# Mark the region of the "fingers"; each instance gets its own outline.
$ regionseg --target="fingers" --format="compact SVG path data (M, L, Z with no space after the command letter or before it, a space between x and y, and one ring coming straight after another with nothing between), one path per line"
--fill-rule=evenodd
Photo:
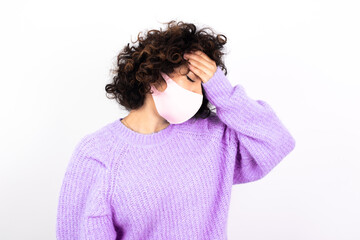
M199 66L200 63L204 65L204 67L211 68L213 60L212 60L204 53L200 51L197 51L191 54L188 53L184 54L184 58L190 62L192 64L196 66Z
M208 57L205 53L199 50L196 51L192 53L194 54L201 57L208 62L209 62L210 65L213 61L213 60Z
M215 61L211 60L204 52L198 50L192 53L188 53L184 54L184 59L185 59L189 62L188 66L190 70L191 71L196 75L201 78L202 81L205 82L210 78L213 76L214 72L216 69L216 65Z
M209 67L210 63L206 60L205 61L204 57L196 54L185 54L184 57L189 62L188 67L189 65L190 70L195 69L193 70L198 69L197 71L199 72L201 68L203 71L204 72L209 72Z
M210 71L206 68L200 68L195 66L191 64L189 64L189 69L203 81L208 78L209 75L210 77Z

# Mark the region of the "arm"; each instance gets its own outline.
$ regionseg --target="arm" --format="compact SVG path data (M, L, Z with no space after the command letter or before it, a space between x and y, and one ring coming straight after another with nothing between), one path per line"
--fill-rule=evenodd
M268 103L262 100L254 100L248 97L243 87L239 84L233 87L221 69L218 66L215 73L207 82L202 83L208 99L216 108L217 116L223 124L225 143L235 158L234 175L233 184L244 183L254 181L263 177L268 173L288 154L295 148L295 141L287 129L282 123Z
M100 239L107 240L116 239L116 232L113 223L112 218L111 203L110 170L102 166L98 176L95 183L90 190L89 196L87 199L83 216L81 219L80 234L80 239L92 239L96 240Z
M56 235L58 240L70 240L84 239L84 234L80 237L80 230L85 230L83 223L88 223L90 227L94 222L85 220L87 216L86 211L88 208L87 202L89 202L93 195L92 193L103 177L105 172L105 165L100 160L93 136L89 134L81 139L73 152L69 163L67 167L60 192L57 212ZM111 225L109 219L106 217L101 217L97 220L103 220L107 228L110 229Z

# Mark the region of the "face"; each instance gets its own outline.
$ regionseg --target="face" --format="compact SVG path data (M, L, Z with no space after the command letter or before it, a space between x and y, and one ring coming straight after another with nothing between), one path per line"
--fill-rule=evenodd
M186 89L195 93L202 94L201 81L202 83L201 79L196 76L193 72L189 71L188 67L186 65L182 65L182 66L175 68L173 72L167 75L171 78L171 79L175 81L177 84ZM161 92L165 90L167 87L166 81L162 81L164 82L161 82L160 86L155 86L157 90L161 91Z

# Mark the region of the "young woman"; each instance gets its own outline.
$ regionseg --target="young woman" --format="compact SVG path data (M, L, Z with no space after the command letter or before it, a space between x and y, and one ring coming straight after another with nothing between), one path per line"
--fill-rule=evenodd
M106 91L130 112L126 117L110 122L100 129L84 136L75 148L64 177L59 199L57 222L57 239L63 239L208 239L226 239L227 219L232 185L256 181L268 174L295 146L294 139L267 102L248 97L242 85L232 86L226 76L227 72L222 59L226 36L209 33L205 29L197 30L194 24L170 21L165 31L152 30L147 33L146 38L138 38L138 46L126 46L118 56L116 68L112 83L106 85Z

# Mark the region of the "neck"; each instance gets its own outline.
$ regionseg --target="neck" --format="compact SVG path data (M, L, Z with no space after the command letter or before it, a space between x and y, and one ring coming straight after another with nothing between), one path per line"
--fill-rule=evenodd
M143 134L149 134L157 132L162 130L169 126L170 124L168 121L159 115L155 107L155 105L151 96L147 96L144 105L140 108L135 110L131 110L130 112L122 121L127 127L136 132Z

